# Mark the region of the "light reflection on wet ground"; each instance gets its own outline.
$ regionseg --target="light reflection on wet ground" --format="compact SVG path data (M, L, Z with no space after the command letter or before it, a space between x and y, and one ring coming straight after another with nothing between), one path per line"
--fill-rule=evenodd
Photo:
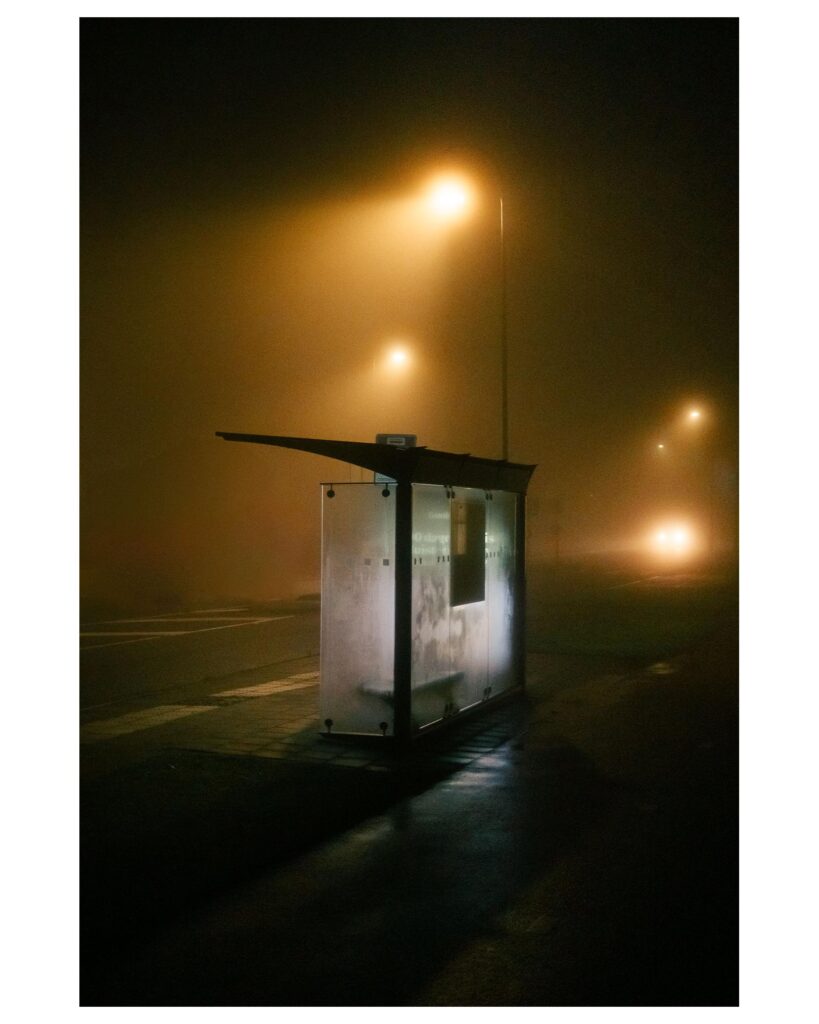
M679 671L679 666L669 662L658 662L653 664L646 670L648 674L664 676L673 674Z

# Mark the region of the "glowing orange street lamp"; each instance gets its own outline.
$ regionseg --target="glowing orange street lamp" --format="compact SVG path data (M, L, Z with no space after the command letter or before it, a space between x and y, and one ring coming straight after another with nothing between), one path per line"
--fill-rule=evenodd
M446 175L435 179L429 188L428 197L429 206L437 216L447 219L458 219L464 216L469 210L472 204L472 191L466 182L458 176L452 175Z
M413 363L413 355L411 346L405 344L403 340L395 339L379 351L374 353L372 357L372 365L373 375L386 374L390 377L404 376L411 368Z
M389 364L396 369L406 367L409 361L409 355L406 349L399 347L395 347L390 352L388 356Z

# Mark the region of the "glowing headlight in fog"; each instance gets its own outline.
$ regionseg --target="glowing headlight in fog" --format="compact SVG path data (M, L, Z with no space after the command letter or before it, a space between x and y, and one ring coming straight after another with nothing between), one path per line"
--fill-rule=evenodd
M663 553L682 553L690 550L693 544L692 533L688 527L677 524L663 526L655 531L652 538L653 546L656 551Z

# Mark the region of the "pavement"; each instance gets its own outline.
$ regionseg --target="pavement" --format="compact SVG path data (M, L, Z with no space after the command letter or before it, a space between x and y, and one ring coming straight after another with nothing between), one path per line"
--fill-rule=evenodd
M608 659L532 653L526 694L455 726L398 760L382 747L327 740L317 733L317 666L305 665L265 686L235 687L194 706L154 708L150 722L133 715L90 723L83 731L81 1004L88 1006L665 1005L736 1005L738 1000L737 785L737 660L735 624L729 623L691 650L659 662L618 664ZM105 760L148 728L153 742L141 759Z

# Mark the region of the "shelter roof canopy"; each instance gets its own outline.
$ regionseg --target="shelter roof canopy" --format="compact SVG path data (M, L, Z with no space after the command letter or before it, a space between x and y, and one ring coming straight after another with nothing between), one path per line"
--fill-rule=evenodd
M298 450L335 459L371 470L402 483L428 483L525 493L535 466L477 457L467 454L439 451L423 447L401 447L384 444L325 439L239 433L219 431L215 435L225 440L269 445Z

